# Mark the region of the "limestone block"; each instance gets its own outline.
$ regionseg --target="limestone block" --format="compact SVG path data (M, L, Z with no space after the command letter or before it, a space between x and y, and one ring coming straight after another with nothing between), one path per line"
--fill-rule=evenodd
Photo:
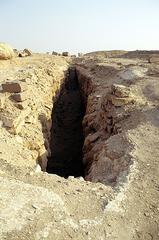
M10 81L3 83L2 84L2 88L4 92L15 93L19 93L27 89L27 87L26 83L22 82L15 81L9 82Z
M12 99L16 101L17 102L21 102L25 101L28 97L28 96L27 92L23 92L21 93L17 93L13 95L12 94Z
M118 98L129 97L130 93L130 88L122 85L114 84L112 86L112 93L116 95L114 96L120 97Z

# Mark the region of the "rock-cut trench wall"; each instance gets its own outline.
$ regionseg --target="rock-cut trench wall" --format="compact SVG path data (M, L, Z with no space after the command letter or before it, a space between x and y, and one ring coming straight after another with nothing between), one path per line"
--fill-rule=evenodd
M129 155L131 148L131 146L123 130L124 120L127 115L124 105L132 101L128 96L121 98L116 97L112 86L104 85L94 79L85 68L77 65L76 70L80 87L80 89L85 106L86 110L85 115L83 119L83 130L85 141L84 139L83 152L83 161L85 172L85 179L90 181L97 182L101 182L108 185L114 186L118 183L119 179L123 178L123 180L128 173L129 167L131 163L131 156ZM124 93L125 91L126 93L129 89L124 88ZM120 89L121 96L123 90ZM122 104L117 100L121 101L122 98Z

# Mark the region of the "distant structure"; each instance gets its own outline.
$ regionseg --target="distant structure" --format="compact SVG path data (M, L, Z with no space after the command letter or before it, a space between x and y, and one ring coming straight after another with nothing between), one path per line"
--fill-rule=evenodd
M69 52L63 52L62 55L63 56L67 57L70 56Z

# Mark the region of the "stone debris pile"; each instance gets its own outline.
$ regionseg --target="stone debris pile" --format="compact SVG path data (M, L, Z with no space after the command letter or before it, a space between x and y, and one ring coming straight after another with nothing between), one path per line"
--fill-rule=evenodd
M19 52L18 55L20 57L25 57L33 55L32 54L31 50L27 49L23 49L25 50Z
M3 83L2 84L2 90L0 94L0 108L1 110L0 119L3 123L3 126L7 128L12 133L17 134L20 132L21 128L25 122L25 118L30 114L31 110L29 107L24 108L19 106L16 106L16 103L14 105L14 102L18 102L22 102L28 98L28 96L26 90L28 89L27 86L26 82L22 81L18 80L20 81L7 81ZM13 106L8 107L8 101L9 101L10 98L12 102L13 101ZM6 113L5 107L5 103L8 108ZM13 110L14 106L18 109L17 110Z

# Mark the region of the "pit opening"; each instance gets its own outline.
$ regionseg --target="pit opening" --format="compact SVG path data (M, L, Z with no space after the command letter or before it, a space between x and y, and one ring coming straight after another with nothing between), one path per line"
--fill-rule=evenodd
M51 157L48 158L47 169L46 169L48 173L52 173L66 178L70 176L78 177L80 176L84 176L84 167L82 161L83 156L82 151L84 140L83 132L82 127L82 122L85 112L85 108L82 99L78 82L77 74L76 73L76 68L70 68L66 77L64 86L62 86L61 90L57 97L53 107L52 116L51 141L50 141Z

